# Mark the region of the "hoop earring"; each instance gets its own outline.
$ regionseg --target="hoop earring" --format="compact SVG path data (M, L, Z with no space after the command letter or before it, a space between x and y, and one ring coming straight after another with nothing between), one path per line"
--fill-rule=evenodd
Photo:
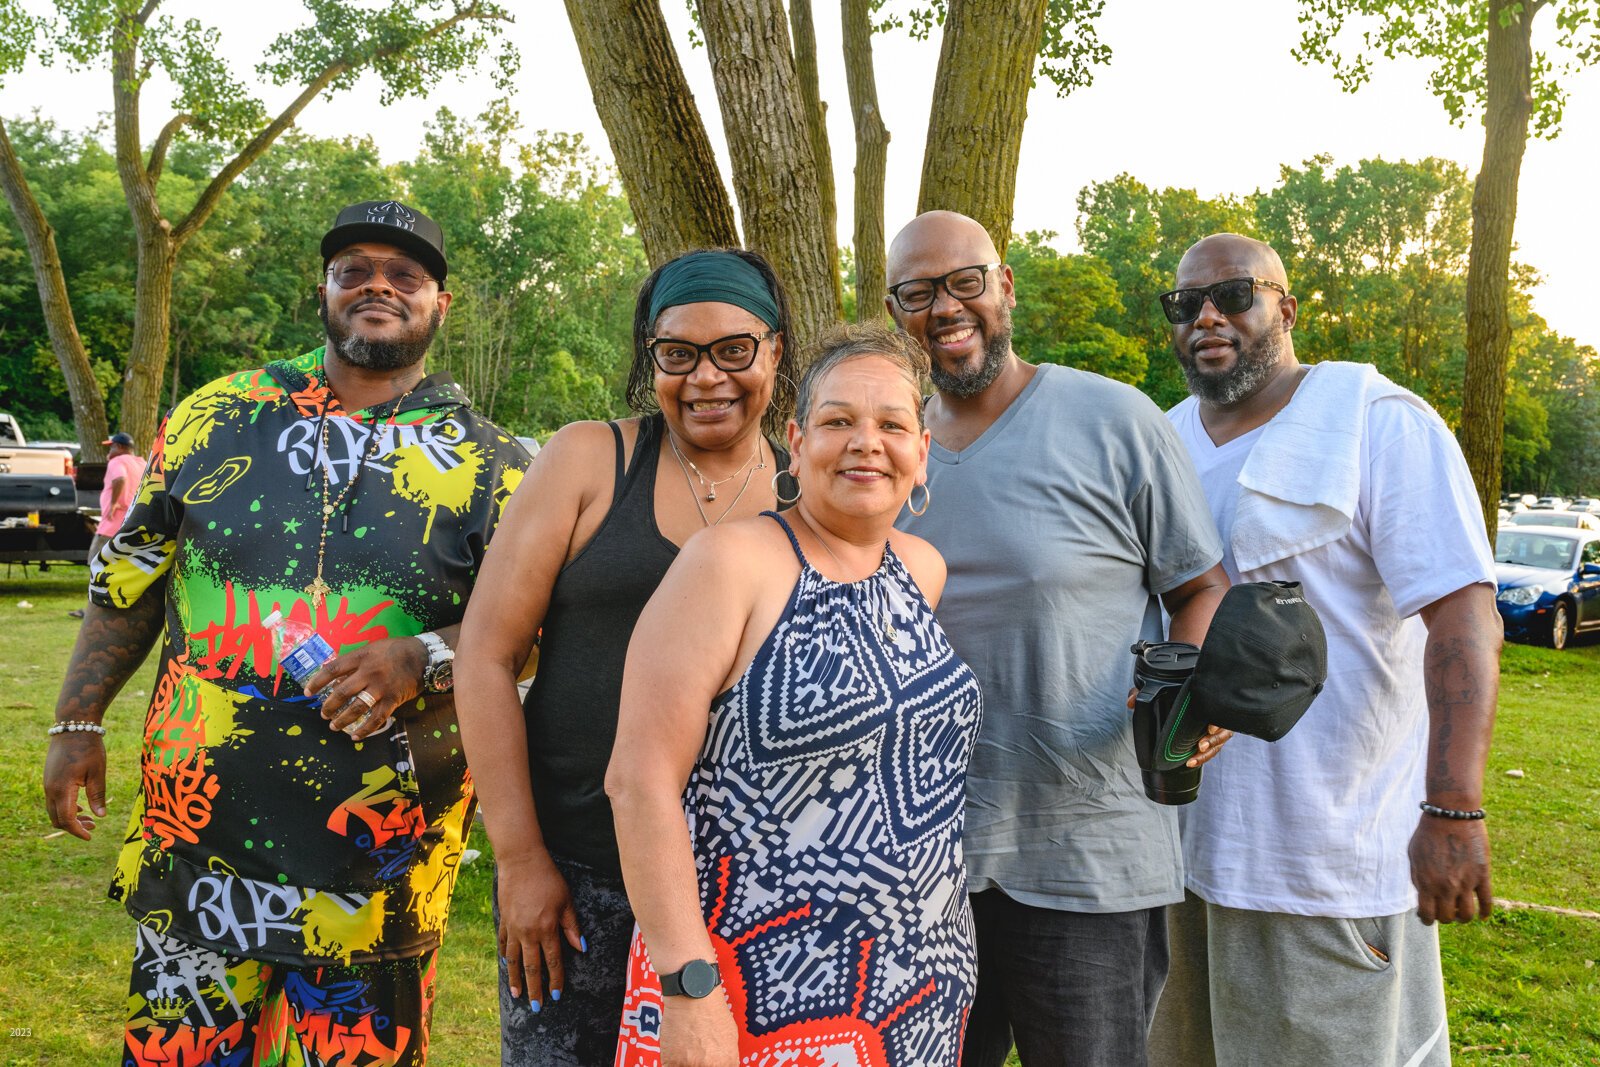
M914 485L911 493L908 498L906 507L911 514L915 516L920 516L925 514L931 502L931 490L925 482L918 485ZM921 509L917 509L911 505L910 500L914 495L915 489L920 487L925 491L924 503Z
M792 505L800 499L803 491L797 477L791 472L787 470L781 470L774 475L772 482L772 487L775 499L780 505ZM788 474L794 481L796 492L792 498L783 498L778 486L778 479Z

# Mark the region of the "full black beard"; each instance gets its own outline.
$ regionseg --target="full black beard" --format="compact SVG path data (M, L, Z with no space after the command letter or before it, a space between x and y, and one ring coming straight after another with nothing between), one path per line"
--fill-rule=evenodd
M940 392L964 399L978 396L996 379L1004 368L1011 349L1012 325L1010 308L1001 304L999 321L993 333L986 332L983 361L976 370L964 374L947 372L935 358L930 360L930 378Z
M442 320L436 306L426 321L415 326L409 333L391 341L374 341L352 332L344 322L336 322L329 313L328 302L324 298L319 301L319 315L324 325L330 350L336 353L346 362L354 366L372 370L397 370L412 367L422 359L429 348Z
M1271 378L1273 370L1281 357L1285 333L1280 322L1276 330L1259 338L1247 347L1241 345L1235 367L1221 374L1205 374L1198 371L1197 362L1192 356L1174 347L1175 354L1184 373L1189 392L1201 401L1220 407L1231 406L1253 395Z

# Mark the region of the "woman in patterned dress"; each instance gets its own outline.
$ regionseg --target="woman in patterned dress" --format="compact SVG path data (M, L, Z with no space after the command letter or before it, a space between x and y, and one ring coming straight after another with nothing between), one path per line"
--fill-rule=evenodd
M629 648L616 745L607 775L625 880L639 925L630 960L617 1065L839 1065L956 1066L975 983L975 960L960 843L964 780L981 710L976 681L952 651L932 613L946 579L943 561L929 543L892 529L906 500L925 508L928 434L922 425L919 385L927 357L912 340L878 326L844 327L823 342L803 381L788 440L802 497L785 519L773 514L698 533L685 547L640 619Z

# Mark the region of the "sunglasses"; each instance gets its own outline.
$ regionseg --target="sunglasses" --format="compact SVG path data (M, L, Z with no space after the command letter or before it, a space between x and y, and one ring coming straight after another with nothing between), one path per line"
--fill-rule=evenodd
M737 372L747 369L753 363L761 342L776 335L776 330L761 335L737 334L723 337L704 345L678 339L650 337L645 340L646 348L655 364L663 373L671 375L687 375L697 367L703 357L709 356L714 365L725 372Z
M1166 318L1173 324L1187 324L1195 321L1201 313L1204 303L1209 299L1219 314L1227 316L1236 315L1249 310L1253 305L1255 287L1261 286L1274 289L1283 296L1288 296L1286 287L1273 281L1252 277L1240 277L1217 282L1205 287L1177 289L1160 294L1159 300Z
M418 262L406 257L375 258L353 253L335 258L327 268L328 275L339 288L349 290L365 286L376 276L381 275L394 290L402 294L410 295L420 290L427 281L434 280Z

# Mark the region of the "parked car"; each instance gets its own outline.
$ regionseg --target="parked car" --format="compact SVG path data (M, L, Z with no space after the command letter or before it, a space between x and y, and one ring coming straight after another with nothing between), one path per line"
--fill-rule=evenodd
M98 517L98 481L87 502L82 498L90 493L85 476L103 477L103 465L97 474L78 468L72 449L29 444L16 417L0 412L0 562L84 563Z
M1569 509L1569 500L1558 496L1545 496L1539 498L1532 504L1532 508L1538 510L1563 511Z
M1592 513L1600 513L1600 498L1584 497L1573 498L1568 510L1577 511L1584 511Z
M1530 510L1514 514L1510 519L1510 524L1520 526L1544 526L1592 530L1600 530L1600 517L1585 511L1568 510L1564 511L1538 510Z
M1498 606L1508 638L1544 641L1557 650L1565 648L1575 633L1600 629L1600 531L1530 526L1506 526L1497 533L1495 549Z

